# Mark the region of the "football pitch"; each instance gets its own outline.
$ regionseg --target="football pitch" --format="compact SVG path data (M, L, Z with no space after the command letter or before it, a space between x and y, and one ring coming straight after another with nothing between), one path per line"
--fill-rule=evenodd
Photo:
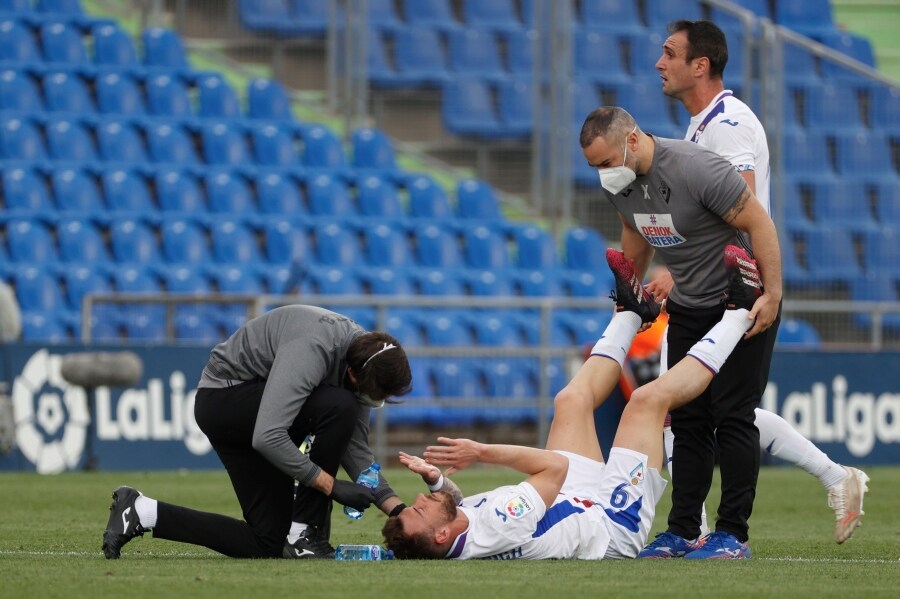
M751 520L751 561L690 563L683 560L573 561L355 562L230 559L201 548L152 538L151 532L127 544L119 561L104 560L100 547L112 490L122 483L134 486L149 496L199 509L239 516L239 507L224 471L188 472L75 473L56 476L0 474L0 598L190 597L347 598L461 597L468 599L487 597L541 598L596 597L897 597L900 592L900 467L866 467L871 479L865 503L866 517L852 540L840 546L833 541L833 516L819 481L798 469L766 466L761 472L754 514ZM372 509L361 521L351 521L335 508L332 543L377 543L384 516ZM454 477L466 494L521 479L515 473L487 468L461 472ZM425 487L406 471L388 469L386 475L403 498L410 498ZM664 529L670 499L668 490L658 510L654 533ZM713 484L712 505L717 503L718 478Z

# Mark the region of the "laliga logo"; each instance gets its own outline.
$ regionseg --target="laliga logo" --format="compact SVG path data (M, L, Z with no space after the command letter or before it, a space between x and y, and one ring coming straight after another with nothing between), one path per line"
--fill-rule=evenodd
M76 467L83 453L90 416L88 410L86 393L83 388L71 385L61 377L62 356L49 354L47 350L40 350L32 356L14 382L12 396L16 425L16 442L23 455L36 466L37 472L43 474L53 474Z

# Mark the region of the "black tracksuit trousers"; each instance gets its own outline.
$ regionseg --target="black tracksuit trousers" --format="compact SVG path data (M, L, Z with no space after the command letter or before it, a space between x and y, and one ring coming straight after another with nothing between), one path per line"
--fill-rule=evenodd
M195 401L195 418L202 431L206 434L228 473L242 510L243 520L158 502L158 521L152 532L155 537L204 546L231 557L248 558L280 557L292 519L328 529L331 510L331 499L311 488L300 486L295 507L293 478L277 468L252 447L252 437L265 381L252 381L221 389L199 389ZM357 422L360 408L354 394L346 389L324 386L316 389L305 403L288 432L298 447L309 433L316 437L310 455L312 461L334 477Z
M780 315L770 328L748 340L742 339L704 392L691 402L671 412L671 426L674 434L672 507L668 519L668 531L687 539L699 537L702 505L711 487L716 453L718 448L722 490L715 530L731 533L744 543L748 538L748 520L752 511L760 463L759 432L755 425L755 411L766 387L775 339L780 319ZM720 320L724 312L724 306L707 309L690 309L669 301L666 306L670 316L667 338L669 369L679 362L693 345Z

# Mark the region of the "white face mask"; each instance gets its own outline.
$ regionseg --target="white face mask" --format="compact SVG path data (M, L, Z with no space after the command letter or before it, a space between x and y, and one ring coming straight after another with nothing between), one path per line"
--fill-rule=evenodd
M634 182L636 178L636 172L624 165L627 157L627 135L626 138L622 166L613 167L601 169L597 169L600 179L601 185L605 190L614 195L617 194ZM632 131L636 131L636 126Z
M374 409L379 409L383 407L385 403L385 400L377 401L371 398L368 394L364 393L356 393L358 400L364 405Z

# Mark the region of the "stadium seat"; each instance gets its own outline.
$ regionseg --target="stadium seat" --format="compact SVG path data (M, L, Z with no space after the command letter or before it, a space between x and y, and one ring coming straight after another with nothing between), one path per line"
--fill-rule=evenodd
M189 65L182 41L178 34L171 30L155 27L144 30L141 34L141 38L144 50L143 63L147 66L174 69L188 69Z
M116 219L110 226L110 243L113 257L116 262L126 264L130 263L141 264L155 264L161 262L161 254L156 234L145 222L135 218Z
M21 335L23 341L36 342L62 343L69 340L70 336L63 323L52 313L41 313L37 312L23 311L21 316L22 324L22 331Z
M865 195L860 193L860 187L857 181L843 178L833 182L821 183L814 185L813 204L813 213L816 221L827 226L832 226L844 228L854 232L875 231L878 226L869 208L868 199Z
M463 278L457 271L450 269L443 268L441 269L427 269L417 272L415 276L420 296L461 296L466 294L465 285Z
M819 85L808 86L805 92L805 114L803 120L807 128L824 130L830 133L838 132L857 133L864 133L865 125L863 119L858 93L853 87L829 82Z
M135 163L142 164L147 162L148 158L142 138L136 129L126 121L112 120L101 123L96 129L96 133L100 158L107 162Z
M505 54L506 67L510 74L530 80L533 74L535 55L538 40L537 32L532 29L517 29L505 33L506 55Z
M362 268L357 273L364 284L365 289L369 294L383 296L409 296L415 294L415 287L407 270L384 267L376 267L374 268Z
M304 148L303 157L303 162L305 166L333 169L341 169L346 165L342 143L331 130L323 126L312 126L307 129L303 135Z
M475 363L464 359L450 359L438 361L432 364L431 370L436 397L448 400L465 400L484 396L484 391L481 385ZM431 418L432 423L437 426L470 426L483 417L483 407L457 405L452 401L446 401L433 411Z
M193 141L186 131L176 123L161 122L152 124L147 127L148 148L151 159L157 163L166 163L182 165L193 165L199 162Z
M867 273L879 273L900 281L900 229L886 226L880 229L867 233L863 239L863 263Z
M500 126L504 135L512 137L520 137L529 135L533 129L534 109L534 89L530 78L517 77L500 83L498 87L498 107Z
M805 47L786 41L783 45L783 63L786 85L816 85L822 82L821 76L819 72L819 62L813 53Z
M35 170L15 167L2 169L3 193L4 208L7 213L11 211L22 211L42 213L46 214L54 209L46 182Z
M518 294L527 297L556 297L565 295L562 278L557 270L549 269L540 269L530 270L522 269L515 272L515 284L518 290Z
M47 141L48 150L51 157L57 160L66 160L84 163L92 161L97 159L97 152L91 135L87 128L80 121L62 118L47 122L45 130Z
M205 178L208 207L211 213L240 214L256 213L256 208L250 188L245 179L229 171L221 171L209 172Z
M501 313L496 314L474 314L470 321L477 344L481 346L510 347L522 347L526 340L522 337L521 332L515 320Z
M247 147L244 130L238 126L229 124L225 122L218 122L203 127L201 134L203 150L203 157L205 162L212 165L223 165L240 166L250 162L250 153Z
M487 226L480 225L464 231L464 253L466 265L472 268L497 269L510 267L510 260L506 240L502 233Z
M515 233L516 249L516 267L524 269L547 269L557 267L559 263L556 248L556 242L553 236L543 229L536 226L531 225L518 228Z
M477 296L512 296L515 292L515 288L513 280L506 269L493 269L489 270L477 270L466 272L466 284L470 295Z
M369 31L367 37L367 74L370 85L374 88L387 89L397 87L405 87L406 83L394 68L392 48L386 38L390 35L375 29Z
M642 33L646 31L639 13L639 6L633 2L618 0L592 0L588 2L580 2L580 21L588 29L605 31L611 34L623 36L636 33Z
M774 12L775 22L780 25L811 37L815 37L824 33L833 32L836 28L834 23L832 9L830 0L778 0L775 4Z
M900 302L900 295L897 290L896 281L881 273L872 272L853 280L850 287L850 299L856 301ZM882 327L894 332L900 331L900 313L887 313L882 315ZM856 326L863 329L871 329L873 322L872 315L869 311L853 314L853 321Z
M436 224L430 224L422 228L413 228L413 236L415 243L415 251L417 262L423 266L443 268L455 268L461 266L463 261L460 250L460 245L454 235L448 230Z
M407 23L412 26L425 26L449 31L459 28L460 24L456 19L449 0L403 0L403 14Z
M776 338L776 343L780 349L788 348L795 349L801 349L818 348L821 344L821 339L818 333L812 324L803 320L792 318L784 318L780 323Z
M367 4L368 12L368 22L373 29L389 32L395 32L405 27L405 24L400 18L396 10L394 0L368 0Z
M608 271L605 255L608 244L601 234L592 228L584 227L571 227L565 233L564 239L565 249L565 264L567 268L577 270L587 270Z
M397 168L394 150L391 140L382 130L371 128L360 128L353 131L351 138L353 160L352 165L357 169L373 170L386 175L393 175Z
M305 208L300 190L291 178L282 175L278 173L266 173L256 178L256 188L259 210L261 214L294 215L305 213Z
M311 291L316 294L327 295L349 295L358 296L364 294L364 290L358 277L352 275L345 268L325 267L315 267L310 269L308 276Z
M193 116L194 112L188 90L184 83L178 78L168 74L159 74L146 80L147 107L148 113L154 116L181 118L187 118Z
M872 127L885 130L896 136L900 131L900 91L895 87L884 85L880 85L875 87L872 93L871 104L871 121Z
M572 297L598 298L607 296L611 290L615 287L615 282L608 268L601 270L574 270L570 269L565 271L562 276L562 284L567 294Z
M683 0L677 3L673 3L668 0L646 0L645 5L645 13L647 20L647 26L649 30L665 31L666 26L671 22L680 19L695 20L699 20L703 18L703 12L699 0Z
M42 83L47 109L51 112L61 112L70 113L74 115L95 112L94 101L86 83L76 73L66 72L51 72L43 76Z
M394 44L394 63L400 77L410 86L415 87L439 85L450 80L443 43L437 30L433 28L411 24L398 32Z
M875 187L875 194L876 204L875 211L879 222L884 225L894 225L900 222L900 186L895 182L887 181L881 183Z
M801 232L811 230L815 225L812 218L807 212L805 197L813 195L814 184L805 179L789 180L786 185L787 193L783 194L783 212L784 224L788 232Z
M469 26L479 27L500 32L520 31L524 29L524 23L517 10L515 0L464 0L462 7L462 19Z
M89 65L90 61L82 39L81 32L71 26L61 22L52 22L41 26L39 35L45 62L49 63L71 65Z
M43 109L44 104L39 91L33 80L25 72L12 69L4 69L0 74L0 111L22 112L39 111Z
M0 0L0 13L10 14L10 16L21 16L28 15L33 12L34 9L32 0Z
M378 217L395 218L404 216L404 211L401 205L397 189L393 183L377 176L366 176L356 184L358 188L357 201L360 214L365 217Z
M17 270L13 275L13 283L18 301L23 311L47 313L51 314L59 310L64 310L66 305L57 276L52 274L45 268L37 266L28 266Z
M457 211L459 218L467 219L501 220L502 216L497 197L493 188L486 182L474 179L464 179L458 181L456 189Z
M488 81L497 82L506 78L507 74L501 61L500 52L495 35L491 30L471 26L466 28L454 30L448 33L448 67L455 77L475 77Z
M409 211L411 217L432 218L451 218L453 214L445 191L429 175L416 175L406 183L407 192L409 197Z
M56 228L56 234L60 258L65 263L80 263L96 265L109 262L110 256L101 232L89 221L79 218L72 218L58 222Z
M150 341L163 341L166 337L166 306L156 303L132 303L113 304L118 306L119 319L122 323L127 337L131 339ZM115 291L124 294L151 294L158 295L163 291L159 279L146 267L139 265L119 266L113 270L113 286Z
M354 213L355 209L347 185L340 179L327 174L319 174L307 182L307 195L310 214L315 215L325 215L344 216Z
M807 265L813 282L827 285L842 284L847 285L862 273L861 269L857 263L853 241L849 232L843 228L827 227L821 227L802 235L805 242Z
M218 220L211 225L212 241L212 252L214 260L221 264L238 264L248 266L255 265L260 262L262 255L254 232L239 221L231 219Z
M818 37L823 44L871 68L876 68L876 60L871 41L867 38L847 31L837 29L833 32L823 34ZM867 81L866 77L852 71L832 60L822 57L821 63L823 78L829 81L839 81L850 84L854 84Z
M354 266L364 263L362 252L356 233L335 223L331 223L316 229L315 234L315 254L318 263L329 266Z
M438 311L421 320L428 344L434 346L468 346L472 344L473 340L465 321L462 315L451 311Z
M622 41L606 32L587 29L580 29L575 32L573 41L574 71L574 77L604 86L610 86L627 84L631 82L631 76L626 70L625 61L622 50Z
M101 183L102 191L106 204L110 210L117 211L131 212L139 214L153 214L155 207L144 178L135 172L122 169L112 169L104 172L101 177Z
M252 119L260 119L282 121L292 121L293 117L291 106L291 101L286 89L277 81L271 79L255 78L247 84L247 116Z
M93 28L91 33L94 51L93 61L96 65L132 68L139 66L140 62L131 36L115 24L102 24Z
M328 3L324 3L318 0L291 0L293 23L295 34L324 36L327 32L330 16ZM342 19L342 15L338 14L339 24Z
M53 170L51 177L53 191L58 209L86 216L93 216L103 212L105 208L95 179L84 170L68 168Z
M897 175L892 164L891 146L888 139L877 131L867 131L856 133L843 133L835 136L836 169L839 174L853 178L857 183L861 181L878 182L896 180Z
M500 359L493 359L480 364L479 370L484 381L486 395L493 399L533 400L526 405L512 407L503 402L489 400L482 410L481 418L489 424L522 424L536 422L539 414L538 405L535 400L538 390L538 383L531 369L523 368L523 361Z
M204 198L196 178L187 173L176 170L167 170L158 172L155 178L156 191L160 209L164 211L173 211L193 214L207 212Z
M785 170L786 176L800 178L833 177L834 170L828 156L828 144L823 132L793 129L785 132L783 140L784 148L791 148L784 156Z
M234 119L241 116L241 108L234 88L218 75L209 75L201 78L197 83L199 100L198 105L198 116L206 118L229 119Z
M506 131L502 128L497 111L494 105L493 94L490 83L478 77L467 76L454 78L444 85L442 97L441 112L443 124L447 131L455 135L485 138L496 138L506 136Z
M0 21L0 65L16 68L31 67L42 63L43 59L37 43L31 32L24 24L17 20L5 18Z
M70 310L79 312L82 308L82 301L85 295L107 293L112 292L112 283L108 276L96 268L84 265L70 265L61 272L66 301ZM108 307L104 310L99 310L95 306L92 311L95 318L104 312L112 317L112 312Z
M307 231L302 227L286 219L275 219L267 222L263 228L264 242L264 250L267 262L274 264L296 264L301 265L311 262L313 258Z
M733 14L715 6L711 6L709 18L723 29L737 29L742 27L743 23L741 19ZM768 0L739 0L733 3L742 8L748 10L758 17L763 17L771 19L771 13ZM729 44L729 50L731 50L731 38L727 37Z
M46 158L46 153L40 132L32 122L18 118L10 118L2 121L0 125L0 156L9 160L37 161Z
M581 310L574 310L570 311L562 311L557 313L566 323L572 334L576 345L581 346L595 343L598 338L601 337L605 329L612 317L612 312L608 310L603 311Z
M169 294L184 295L203 295L211 293L212 287L209 280L205 275L199 265L191 265L179 264L159 269L164 288ZM198 317L204 320L221 306L195 302L186 302L174 304L174 317L175 321Z
M95 85L98 109L101 113L134 116L141 116L146 112L142 95L137 82L128 76L117 73L109 73L98 78Z
M668 98L659 91L660 84L658 76L647 77L635 76L633 81L625 85L612 86L615 90L618 105L626 109L635 119L639 123L642 130L663 137L679 139L683 138L685 132L674 121ZM582 121L586 114L580 116Z
M291 12L291 0L238 0L238 15L242 24L246 29L262 33L271 33L281 35L293 35L295 32L293 28L293 16Z
M180 219L167 219L160 225L163 256L171 264L203 264L212 260L206 233L198 224L190 220Z

